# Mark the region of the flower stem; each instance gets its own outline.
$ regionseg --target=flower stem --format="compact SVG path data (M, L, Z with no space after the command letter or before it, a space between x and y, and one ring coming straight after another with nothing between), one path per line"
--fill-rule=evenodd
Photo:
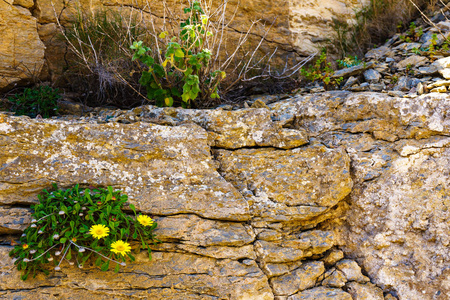
M60 261L57 266L58 267L59 267L61 263L64 259L69 248L70 248L70 244L68 247L66 247L65 251ZM65 246L65 245L64 243L63 246L63 250Z
M45 254L53 248L58 245L60 244L55 244L55 245L46 250L45 252L38 256L32 259L29 260L31 261L35 260L39 258Z
M123 265L123 263L119 262L108 257L94 250L87 247L82 247L71 241L69 242L71 243L80 249L81 248L83 248L93 252L101 256L106 259L121 265Z

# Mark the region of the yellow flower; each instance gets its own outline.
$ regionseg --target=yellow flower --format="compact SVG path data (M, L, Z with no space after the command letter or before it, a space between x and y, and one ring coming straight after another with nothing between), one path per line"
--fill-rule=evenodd
M102 224L98 224L100 225L95 225L91 226L89 233L95 238L99 239L104 237L108 236L110 229L104 225Z
M145 215L139 215L137 218L137 220L141 225L146 226L151 226L153 225L153 221L149 216Z
M123 240L119 240L117 241L112 243L111 246L111 251L117 254L125 255L126 253L131 251L131 247L129 243L125 242L121 241Z
M29 247L28 244L23 244L22 247L23 249L27 249Z

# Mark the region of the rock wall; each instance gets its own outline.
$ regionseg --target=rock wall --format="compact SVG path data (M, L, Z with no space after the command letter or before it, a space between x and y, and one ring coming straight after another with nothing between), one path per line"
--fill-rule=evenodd
M415 98L398 98L376 93L329 92L307 96L297 96L260 108L237 110L189 110L144 106L128 111L99 110L88 117L41 120L0 114L0 250L4 258L0 263L0 297L6 299L25 297L36 299L50 299L63 297L104 299L112 297L119 299L141 298L154 299L395 299L448 299L450 292L448 280L449 256L449 181L450 141L449 96L433 93ZM158 221L157 236L164 242L155 248L152 262L140 255L118 273L102 272L92 265L79 270L64 264L61 271L22 282L7 254L15 240L29 223L29 205L36 202L36 195L53 182L64 188L77 184L111 186L124 190L138 210L151 215Z
M65 26L77 18L78 10L92 11L100 9L111 9L125 11L129 14L130 7L142 8L158 17L163 16L162 7L159 3L141 0L70 0L66 1L34 0L3 0L0 4L0 69L0 90L12 87L15 83L31 81L37 78L56 81L66 66L66 49L63 39L59 38L60 30L56 22L58 17L62 25ZM227 4L229 16L234 15L234 20L230 23L231 29L227 40L223 41L225 51L234 51L240 33L246 33L253 21L260 20L253 28L249 40L254 44L247 49L253 49L270 26L271 28L261 49L265 54L270 53L277 47L280 51L280 56L289 59L296 58L314 53L335 34L332 28L332 18L348 19L351 24L355 9L361 8L366 1L349 0L331 1L304 0L298 1L279 0L274 2L259 0L240 1L230 0ZM179 1L167 0L167 5L177 11L186 5L187 1Z

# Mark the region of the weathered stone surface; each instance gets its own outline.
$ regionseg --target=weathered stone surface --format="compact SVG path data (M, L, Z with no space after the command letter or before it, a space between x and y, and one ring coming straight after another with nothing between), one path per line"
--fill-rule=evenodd
M67 47L64 40L61 37L62 33L60 28L54 23L47 23L43 24L38 24L38 31L39 37L44 44L46 48L45 53L45 64L41 73L41 78L50 80L54 83L67 67L66 61L67 55ZM59 106L63 108L59 113L64 114L64 105ZM66 103L65 107L67 107Z
M14 0L13 4L16 5L23 6L21 7L29 8L33 7L34 3L34 1L32 0Z
M364 77L367 82L371 82L374 83L379 82L380 78L381 80L381 75L377 70L373 69L367 69L363 74Z
M450 80L441 80L437 81L433 83L428 85L427 87L428 89L436 87L446 86L450 86Z
M328 287L333 287L340 288L344 286L348 280L346 278L343 272L340 271L335 269L334 271L322 281L322 285Z
M37 33L36 19L32 16L28 9L20 6L16 6L1 0L0 5L0 90L23 80L30 80L39 76L44 62L44 52L45 48Z
M140 123L127 125L113 124L73 124L61 121L41 121L24 118L7 117L6 122L0 123L0 143L4 149L0 162L4 166L0 171L0 203L7 204L36 202L36 193L45 188L49 188L52 182L58 182L61 187L69 186L79 183L122 187L137 208L148 213L162 215L185 213L194 213L207 218L241 221L250 218L248 203L231 184L225 181L217 172L211 159L206 132L196 125L169 127Z
M3 276L0 285L2 299L13 299L20 296L22 292L13 290L31 289L51 284L52 288L42 290L44 297L35 299L43 299L47 296L57 298L57 294L63 290L65 295L70 294L72 298L77 299L85 297L99 299L105 299L109 297L124 299L128 297L154 299L216 299L225 297L229 299L261 299L266 300L273 299L273 295L265 276L253 261L246 264L228 260L217 260L190 254L153 252L153 260L149 261L145 253L137 255L135 263L122 267L117 275L112 271L103 272L93 271L97 268L86 266L82 269L63 265L61 271L53 274L46 281L41 274L35 279L24 282L20 281L18 271L10 268L11 260L7 255L8 247L0 247L2 257L7 258L1 260L0 265ZM114 289L114 296L110 293ZM31 297L28 293L26 297Z
M352 181L349 175L347 155L338 149L332 150L322 146L312 146L288 151L268 149L242 149L234 151L216 150L216 156L221 165L220 170L223 176L241 191L249 191L248 196L254 203L252 207L254 215L266 220L282 221L301 220L315 217L326 209L334 206L350 192L352 185ZM293 208L304 208L305 212L296 216ZM312 157L315 161L314 167L310 166L308 162ZM329 170L331 166L336 167L333 171ZM273 172L273 170L280 170L280 172Z
M344 254L342 250L331 250L323 259L323 263L324 261L325 265L330 266L334 265L335 263L344 258Z
M333 78L345 77L357 75L361 74L361 73L375 65L375 63L371 61L371 62L366 63L343 69L337 71L332 75L330 76Z
M290 1L289 24L290 30L293 34L294 44L298 50L304 53L315 53L317 48L315 44L320 42L324 43L327 36L334 36L333 29L334 19L347 20L354 18L355 9L359 8L368 2L348 1L341 1L341 0L325 2L321 1L305 2L300 0Z
M218 259L228 259L239 260L246 259L255 260L257 257L254 248L253 244L242 246L201 246L185 244L178 244L177 242L171 250L180 250L183 252L187 252Z
M407 66L414 67L418 67L423 65L427 62L429 61L427 57L417 55L413 55L400 61L396 66L398 68L406 68Z
M304 232L296 236L286 236L280 241L269 242L257 240L255 244L255 249L260 261L267 263L283 263L296 261L313 255L322 253L334 246L334 237L332 232L316 230Z
M437 87L430 90L430 93L446 93L447 91L447 87L445 86L439 86L441 87Z
M450 79L450 58L448 57L444 58L442 58L435 61L432 65L433 66L437 67L439 73L446 79Z
M392 50L387 46L382 46L368 51L365 55L366 58L369 59L374 59L378 60L387 54L387 53Z
M235 114L170 110L146 107L115 113L114 118L124 117L131 124L71 122L58 120L35 120L4 115L0 116L0 203L5 207L20 203L17 216L2 214L0 226L9 234L20 232L28 221L21 218L39 190L56 180L67 186L86 178L85 184L113 185L126 191L140 210L153 214L159 223L158 234L164 243L154 247L154 261L131 264L115 277L89 269L78 278L65 265L64 276L57 274L23 283L19 281L10 260L3 262L0 284L1 296L7 299L23 296L22 291L46 290L50 299L66 288L83 298L89 290L99 299L135 297L162 299L236 299L245 291L251 291L246 299L274 299L273 290L267 281L276 282L277 299L350 299L352 290L355 297L379 297L382 288L404 299L445 299L450 292L448 282L450 259L448 252L450 241L448 196L450 155L450 123L447 112L450 108L450 99L448 95L431 94L410 98L398 98L376 93L351 94L346 92L330 92L319 95L297 97L268 105L270 109L243 110ZM278 134L284 129L303 129L311 138L309 144L291 149L261 148L231 150L210 148L214 143L212 121L225 120L227 125L237 121L252 127L244 137L264 127ZM306 260L320 263L327 267L308 290L292 293L295 272L304 265ZM151 120L171 126L148 124ZM294 278L284 285L280 278ZM151 273L156 264L161 273ZM109 293L114 285L118 296ZM255 118L247 124L244 116ZM329 250L337 245L342 251ZM244 145L253 141L248 137Z
M423 138L438 134L450 134L450 121L444 112L450 108L450 96L442 94L424 95L410 99L404 98L390 97L384 94L371 93L329 92L323 94L298 97L271 105L272 110L277 110L280 118L286 118L286 122L295 118L296 127L307 129L309 135L313 137L323 133L335 130L345 131L353 133L364 132L372 133L377 132L385 132L380 136L390 140L400 138Z
M258 257L266 263L281 263L292 262L300 260L306 257L306 256L303 250L299 248L295 248L285 247L281 245L276 245L272 243L264 241L259 241L259 240L255 242L255 246L256 252Z
M281 263L277 264L273 263L265 263L262 267L263 270L266 275L270 278L270 277L279 276L286 274L291 271L301 266L303 262L299 260L291 263Z
M179 243L204 247L217 246L232 246L239 247L253 242L256 237L251 227L240 223L220 222L204 219L194 215L178 215L176 216L154 218L158 222L159 226L155 233L161 241L176 241Z
M369 278L365 276L361 273L361 268L355 261L347 259L345 259L340 261L335 264L336 268L342 272L345 276L348 281L367 282L369 281Z
M332 288L321 287L317 287L312 289L301 292L288 297L287 300L320 300L318 299L325 300L352 300L352 296L345 292L340 289Z
M402 144L399 150L403 156L395 158L391 163L391 167L376 180L365 183L353 191L351 198L351 208L347 213L348 223L353 232L346 235L346 245L343 251L351 251L356 257L360 257L362 265L374 283L393 287L401 299L421 299L425 297L443 299L450 293L448 282L450 259L448 248L450 244L449 229L449 193L447 188L450 183L448 168L450 164L450 150L447 145L448 141L442 138Z
M168 123L172 125L181 124L188 121L194 122L207 130L209 134L211 145L219 148L232 149L236 149L244 147L267 146L275 147L285 149L291 149L306 144L309 140L306 132L303 128L293 129L281 128L278 124L272 121L269 109L246 109L235 111L211 110L190 110L170 108L160 109L152 109L152 107L148 107L141 115L143 120L164 124Z
M323 274L325 270L323 262L314 261L312 262L304 263L302 266L294 270L289 274L277 277L271 278L270 283L274 291L274 295L291 295L297 292L310 288L314 286L318 277Z
M352 296L354 300L384 300L383 291L379 288L374 285L369 283L365 284L363 284L356 282L351 282L347 284L348 288L348 291Z
M18 207L0 206L0 235L5 234L21 233L31 222L31 209Z

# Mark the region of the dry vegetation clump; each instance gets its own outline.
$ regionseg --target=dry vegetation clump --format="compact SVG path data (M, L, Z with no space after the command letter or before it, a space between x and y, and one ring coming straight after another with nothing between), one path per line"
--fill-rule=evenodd
M356 22L354 26L350 27L345 20L335 20L335 28L337 35L335 44L342 57L354 54L361 56L369 49L382 44L391 36L399 31L401 32L407 29L411 20L419 16L420 12L417 7L426 12L433 11L436 7L438 0L371 0L369 4L364 8L356 12Z

